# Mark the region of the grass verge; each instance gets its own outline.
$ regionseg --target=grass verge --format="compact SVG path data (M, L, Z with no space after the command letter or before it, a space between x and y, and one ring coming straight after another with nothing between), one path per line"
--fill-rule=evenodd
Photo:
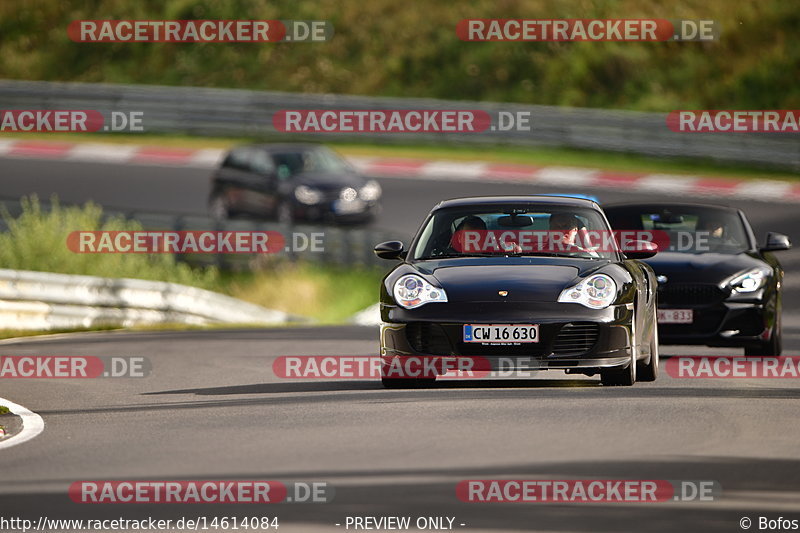
M234 274L220 271L213 267L193 267L168 254L80 254L70 251L65 244L71 231L136 231L142 229L140 223L119 218L103 218L101 207L91 204L80 207L62 207L54 197L49 210L43 209L35 197L23 199L21 213L16 219L3 212L8 231L0 234L0 263L4 268L119 278L131 278L170 282L193 286L225 294L269 308L311 318L323 324L343 323L350 316L375 302L383 271L376 269L335 267L291 262L278 256L269 256L269 260L255 261L254 271ZM15 336L21 332L7 330L0 332L0 338ZM115 326L100 326L87 331L115 329Z

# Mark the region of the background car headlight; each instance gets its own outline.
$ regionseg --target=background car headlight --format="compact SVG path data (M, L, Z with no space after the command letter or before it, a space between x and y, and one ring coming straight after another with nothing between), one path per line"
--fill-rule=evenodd
M559 296L557 301L562 302L577 303L593 309L602 309L611 305L616 298L617 294L617 286L613 279L609 276L604 274L595 274L583 280L574 286L564 289Z
M734 292L739 293L747 293L754 292L761 288L765 285L769 271L762 268L756 268L736 276L728 283Z
M356 200L358 196L358 192L353 187L348 187L341 190L340 195L340 199L346 201L351 201Z
M381 197L382 190L378 182L374 180L370 180L361 188L359 192L359 196L362 200L367 201L372 201L376 200Z
M431 284L421 277L413 274L401 276L395 283L393 293L395 301L402 307L409 309L415 308L431 302L448 302L444 289Z
M294 193L295 197L299 202L303 204L310 205L316 204L320 202L322 198L321 192L313 188L304 185L300 185L295 189Z

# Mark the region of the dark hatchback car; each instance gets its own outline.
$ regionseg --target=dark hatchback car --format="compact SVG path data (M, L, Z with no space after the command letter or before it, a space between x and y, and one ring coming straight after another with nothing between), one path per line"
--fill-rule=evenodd
M407 250L401 241L388 241L375 247L378 257L402 261L384 277L380 290L381 331L380 335L381 375L385 387L408 387L433 382L442 372L443 364L435 367L438 371L415 379L391 373L398 361L426 358L447 361L475 358L487 363L491 370L558 370L589 375L599 374L604 385L631 385L636 381L654 381L658 370L658 343L656 327L655 277L651 268L632 257L650 257L655 253L651 248L624 255L616 249L588 249L571 243L554 249L505 246L500 250L485 247L473 252L460 245L459 234L469 234L468 225L483 238L528 233L558 233L558 239L567 239L578 231L609 232L608 223L595 201L563 197L523 196L466 198L443 201L433 208ZM562 232L553 232L555 220L576 221Z
M214 218L223 219L240 214L274 218L284 223L300 220L323 222L340 222L363 223L371 221L380 209L381 186L375 181L365 178L337 153L324 146L312 144L265 144L236 147L230 151L212 177L209 209Z
M764 246L759 247L749 222L741 210L724 206L674 203L653 203L649 204L624 204L603 206L607 216L614 230L645 230L655 232L663 242L659 255L647 260L658 276L659 335L662 343L744 347L746 355L781 355L781 290L784 272L779 262L772 252L789 249L791 245L787 236L768 232Z

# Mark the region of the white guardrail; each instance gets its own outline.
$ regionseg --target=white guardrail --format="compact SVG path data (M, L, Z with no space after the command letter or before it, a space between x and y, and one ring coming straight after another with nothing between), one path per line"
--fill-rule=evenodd
M70 329L110 325L129 326L160 323L177 323L197 325L218 324L259 324L264 325L303 321L304 319L202 289L171 283L129 279L120 279L0 269L0 329L35 330Z

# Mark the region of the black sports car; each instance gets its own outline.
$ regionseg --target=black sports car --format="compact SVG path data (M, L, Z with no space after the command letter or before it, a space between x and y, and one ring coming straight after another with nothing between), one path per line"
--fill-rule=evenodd
M223 219L236 214L247 214L273 217L284 223L300 220L331 222L369 222L380 210L381 187L376 181L365 178L337 153L321 145L298 143L240 146L230 151L212 177L209 209L214 218Z
M442 201L431 211L407 250L401 241L385 242L374 247L378 257L403 261L385 276L380 289L382 381L386 387L407 387L431 382L446 369L463 368L446 362L470 358L483 361L494 371L514 365L522 371L552 369L589 375L599 374L604 385L631 385L636 381L654 381L658 370L658 343L656 327L655 276L651 268L635 258L651 257L656 249L648 243L625 256L615 246L588 246L575 240L578 233L608 234L609 226L601 208L593 201L566 197L521 196L464 198ZM402 360L436 359L435 372L402 375L392 371L403 367ZM523 246L522 238L544 235L537 246ZM475 248L464 246L474 237Z
M604 205L603 207L614 230L651 230L664 242L658 255L646 261L656 272L658 281L659 335L663 344L691 344L744 347L746 355L781 355L781 289L784 271L772 252L791 248L789 238L777 233L767 233L765 246L758 246L749 222L742 211L724 206L674 203Z

